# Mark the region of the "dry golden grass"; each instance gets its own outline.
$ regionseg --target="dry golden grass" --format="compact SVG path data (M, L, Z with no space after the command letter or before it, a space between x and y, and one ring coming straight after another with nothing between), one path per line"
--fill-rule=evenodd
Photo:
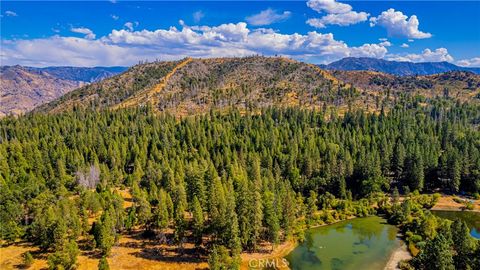
M150 269L154 270L167 269L175 270L186 269L208 269L207 256L201 252L197 252L193 244L188 243L184 245L182 253L180 253L176 246L161 244L157 241L141 238L140 233L122 236L119 241L112 249L111 254L108 258L110 269ZM31 252L34 258L34 263L29 269L44 269L48 268L47 261L48 254L40 254L38 248L26 243L17 243L10 246L0 248L0 269L4 270L13 269L18 269L22 267L22 254L28 251ZM97 252L87 251L81 251L81 253L77 258L77 270L84 270L97 269L100 256Z
M463 199L472 200L470 199L464 198L460 196L444 195L442 195L432 209L435 210L461 210L465 207L464 204L459 203L454 201L454 198L457 197ZM474 206L473 211L480 211L480 200L473 200L473 204Z
M23 261L22 257L25 252L30 252L34 257L34 262L29 269L42 269L47 268L46 255L41 255L43 256L38 255L38 248L29 244L25 243L19 243L6 247L0 247L0 269L4 270L17 269L23 268L22 261Z
M179 69L183 67L193 60L190 58L186 58L186 59L173 68L161 81L161 82L154 86L153 88L142 91L130 97L117 105L113 106L113 109L125 108L132 107L150 102L154 105L153 107L155 108L156 101L153 97L155 94L160 92L165 86L170 77Z

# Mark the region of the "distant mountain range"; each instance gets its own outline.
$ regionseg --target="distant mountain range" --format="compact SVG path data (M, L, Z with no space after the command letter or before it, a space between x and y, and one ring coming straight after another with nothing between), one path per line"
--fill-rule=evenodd
M122 67L118 66L114 67L75 67L64 66L60 67L51 67L39 68L27 67L25 68L34 72L46 72L57 78L67 80L86 82L95 82L112 76L122 72L128 69L128 67Z
M54 99L72 90L89 83L96 82L114 75L126 70L128 68L122 67L94 67L90 68L80 67L48 67L44 68L26 67L17 65L15 66L4 66L0 67L0 117L9 114L17 115L29 111L37 106Z
M348 71L357 70L376 71L400 76L417 75L429 75L452 71L467 71L480 74L480 68L473 68L461 67L448 62L426 62L418 63L408 62L390 61L381 59L361 57L362 58L348 57L335 62L333 62L327 65L318 65L321 67L330 70L344 70Z

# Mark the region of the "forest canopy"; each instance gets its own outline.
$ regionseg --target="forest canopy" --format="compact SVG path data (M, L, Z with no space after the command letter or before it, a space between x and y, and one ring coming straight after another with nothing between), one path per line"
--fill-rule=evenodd
M52 268L60 264L67 268L73 266L78 248L75 240L82 235L106 257L118 238L119 233L140 227L157 234L170 227L174 229L173 240L181 246L186 237L193 237L196 245L212 245L212 263L238 264L236 257L242 250L255 251L260 240L277 243L290 237L301 237L301 228L311 220L316 220L316 209L336 209L335 215L366 215L374 213L370 203L364 199L381 192L437 191L478 193L480 189L480 110L478 106L437 99L423 105L406 97L388 112L368 113L361 111L349 111L342 117L322 111L270 108L254 113L241 114L235 110L225 112L211 111L206 114L179 119L167 114L156 114L150 107L113 111L86 111L79 109L59 114L31 114L20 118L7 117L0 121L0 237L7 242L25 238L54 253L48 258ZM122 198L116 190L131 190L134 205L124 210ZM96 213L100 215L92 225L87 219ZM324 221L335 218L325 212ZM225 260L225 251L232 257ZM203 239L208 234L208 243Z

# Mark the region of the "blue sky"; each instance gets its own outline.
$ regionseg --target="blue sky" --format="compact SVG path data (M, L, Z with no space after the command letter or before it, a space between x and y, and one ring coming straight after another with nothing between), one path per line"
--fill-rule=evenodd
M99 66L132 65L144 60L171 60L186 57L221 57L244 56L256 54L271 55L281 55L313 63L327 63L349 56L362 56L414 62L433 61L446 61L465 66L480 66L480 1L457 2L449 1L356 1L311 0L307 1L212 1L178 2L156 1L89 1L47 2L1 1L1 45L0 59L2 65L59 66L67 65L80 66Z

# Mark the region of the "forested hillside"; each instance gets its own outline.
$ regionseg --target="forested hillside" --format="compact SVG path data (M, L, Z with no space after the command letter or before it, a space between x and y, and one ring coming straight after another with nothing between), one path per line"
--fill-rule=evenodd
M49 264L53 270L58 264L69 270L78 254L77 239L84 239L87 247L106 257L121 235L135 229L140 229L157 241L175 243L180 251L185 243L195 243L199 254L208 253L211 268L239 266L239 252L256 250L262 241L277 243L291 238L302 239L303 229L309 225L375 213L374 203L385 208L396 222L403 223L418 236L411 244L422 250L424 241L435 246L436 234L426 234L435 218L409 208L385 207L389 200L377 199L381 192L441 191L474 193L480 191L480 110L477 104L463 103L447 98L424 100L407 95L399 98L387 113L382 110L377 114L352 109L340 117L332 110L308 110L300 108L268 108L260 110L237 110L215 111L178 120L175 115L158 114L157 108L146 106L132 109L92 111L78 107L74 110L56 114L32 114L19 118L8 117L0 120L0 236L7 244L18 238L26 239L53 253L49 257ZM173 80L179 84L167 86L165 92L170 93L187 86L191 88L217 87L217 81L205 78L194 81L184 74ZM106 82L84 88L97 95L94 104L99 105L123 100L132 90L125 90L121 96L102 88ZM131 79L124 74L116 79L137 89L152 84ZM243 77L238 83L261 78L266 90L275 80L271 73L254 78ZM422 270L436 254L426 250L416 264ZM132 204L126 207L118 190L129 190L133 196ZM296 69L289 70L290 64L282 63L288 76L295 79ZM170 64L165 64L163 69L149 69L160 77ZM333 87L334 79L321 79L325 87ZM81 92L75 90L68 98L83 99ZM301 81L304 90L311 82L307 74ZM428 222L429 226L415 227L413 221ZM480 262L473 260L466 262L473 267ZM213 70L222 71L221 65ZM207 71L213 76L220 73ZM171 99L169 103L180 106Z
M212 109L220 110L239 109L242 113L253 110L259 112L264 108L272 106L285 108L295 106L317 110L333 107L340 115L352 108L361 108L365 110L378 112L383 108L388 110L395 105L397 100L404 94L417 95L422 98L446 97L478 103L480 90L480 75L464 72L454 72L437 75L401 77L380 73L348 71L325 71L314 65L280 57L262 57L256 56L240 58L185 59L175 62L157 62L137 65L121 75L75 90L56 101L39 108L39 111L48 112L67 111L74 107L95 109L108 108L120 108L150 105L155 111L171 113L177 117L205 113Z

